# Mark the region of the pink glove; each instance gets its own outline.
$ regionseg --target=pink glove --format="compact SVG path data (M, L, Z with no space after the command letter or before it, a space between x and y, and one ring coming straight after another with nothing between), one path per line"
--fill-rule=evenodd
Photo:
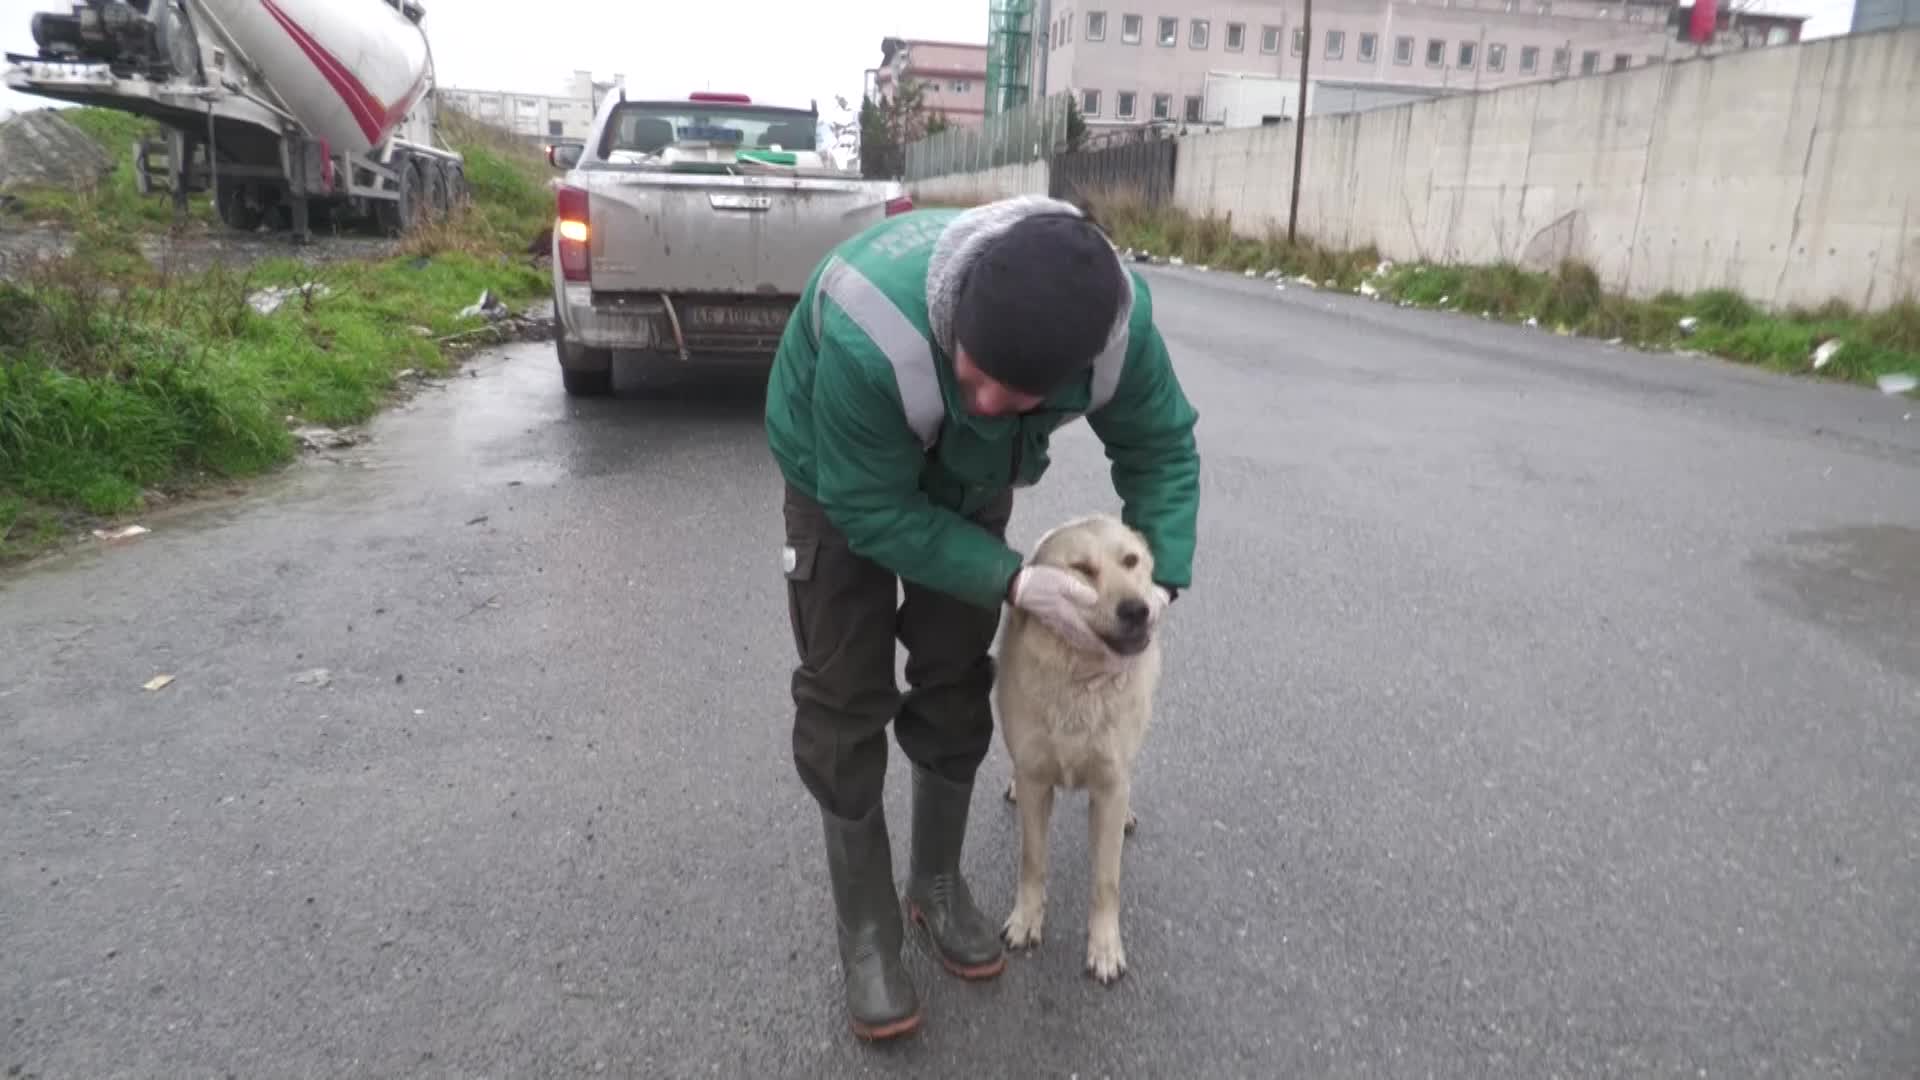
M1045 623L1078 651L1110 657L1111 651L1087 623L1083 609L1097 602L1099 593L1070 573L1049 566L1031 566L1023 569L1014 578L1010 593L1010 603Z

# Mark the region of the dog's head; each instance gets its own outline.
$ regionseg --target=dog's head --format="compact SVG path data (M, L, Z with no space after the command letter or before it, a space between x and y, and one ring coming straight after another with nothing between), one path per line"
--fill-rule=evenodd
M1152 644L1154 628L1153 559L1145 537L1110 514L1094 514L1064 523L1045 534L1035 547L1032 563L1060 568L1076 575L1098 593L1098 598L1086 621L1117 655L1128 656L1140 654Z

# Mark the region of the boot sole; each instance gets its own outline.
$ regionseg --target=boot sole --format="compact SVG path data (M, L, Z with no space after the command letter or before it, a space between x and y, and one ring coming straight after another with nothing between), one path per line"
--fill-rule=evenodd
M1004 952L991 961L984 964L972 965L961 964L948 957L934 938L925 916L917 904L908 903L910 921L925 931L934 955L949 973L968 981L983 981L997 977L1005 970L1006 958Z
M914 1033L920 1026L923 1017L917 1011L914 1015L895 1021L874 1025L865 1024L856 1020L850 1021L851 1028L855 1036L867 1042L885 1041Z

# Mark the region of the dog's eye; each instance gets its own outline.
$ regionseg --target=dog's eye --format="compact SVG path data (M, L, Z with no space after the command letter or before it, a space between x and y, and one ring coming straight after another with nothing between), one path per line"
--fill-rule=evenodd
M1098 575L1098 571L1096 566L1089 562L1081 561L1072 564L1072 569L1081 574L1091 579L1097 579Z
M1129 553L1123 558L1122 563L1125 568L1130 570L1136 568L1140 561L1140 557L1136 554Z

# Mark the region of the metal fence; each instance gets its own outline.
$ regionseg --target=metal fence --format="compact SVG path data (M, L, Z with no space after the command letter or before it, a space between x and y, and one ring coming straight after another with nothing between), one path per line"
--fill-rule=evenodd
M979 129L953 127L933 137L909 144L906 149L906 180L917 181L945 175L969 173L1046 159L1066 145L1070 96L1064 93L1031 102L987 119Z
M1171 138L1116 142L1103 148L1064 152L1053 158L1049 177L1050 193L1053 197L1076 202L1103 192L1128 191L1151 205L1164 205L1172 200L1178 142Z

